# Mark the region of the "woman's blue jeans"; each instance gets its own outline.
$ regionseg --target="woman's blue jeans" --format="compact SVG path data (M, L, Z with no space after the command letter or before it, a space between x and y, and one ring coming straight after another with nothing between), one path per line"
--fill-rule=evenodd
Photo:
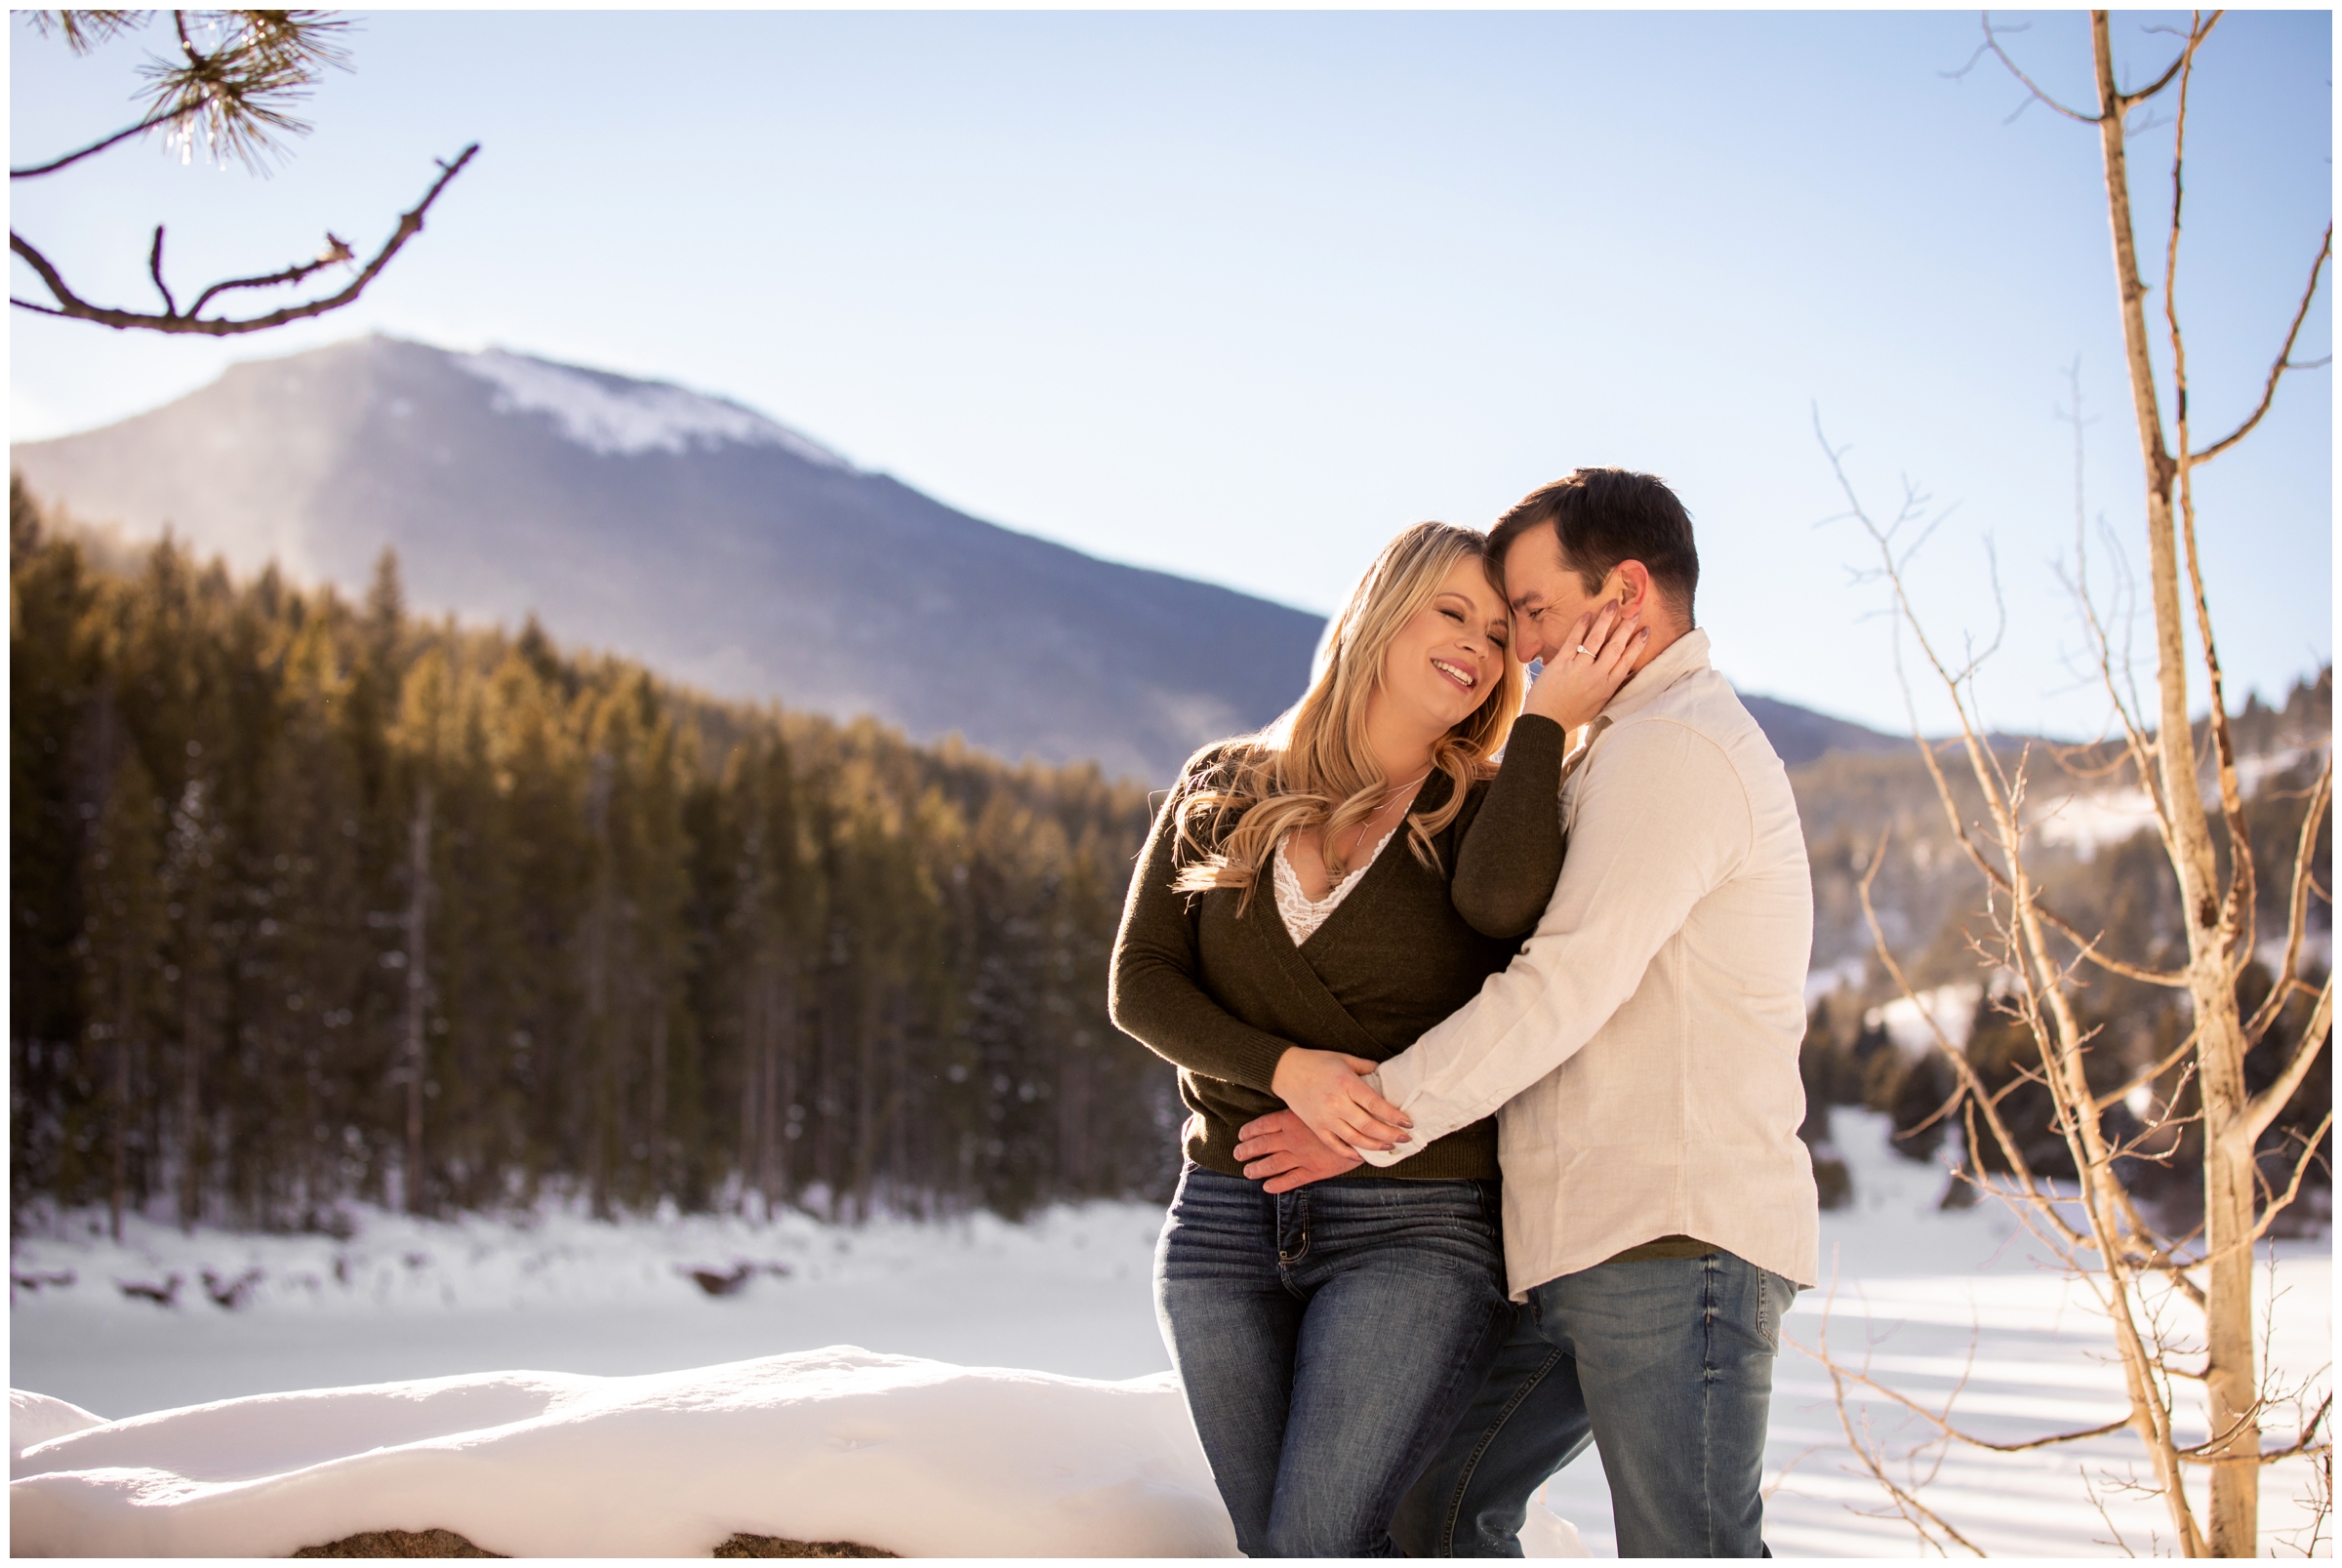
M1250 1556L1397 1556L1390 1531L1393 1512L1484 1380L1513 1321L1504 1287L1498 1188L1494 1181L1335 1178L1276 1196L1250 1181L1191 1166L1184 1173L1158 1244L1154 1277L1158 1318L1240 1549Z

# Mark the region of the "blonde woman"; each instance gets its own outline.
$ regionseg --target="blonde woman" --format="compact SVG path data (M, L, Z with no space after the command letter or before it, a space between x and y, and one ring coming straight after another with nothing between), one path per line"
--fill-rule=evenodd
M1557 791L1565 730L1593 719L1631 667L1644 633L1608 616L1572 639L1587 649L1542 677L1523 705L1506 606L1477 532L1428 522L1393 539L1363 576L1330 628L1311 689L1271 730L1199 751L1158 816L1129 893L1111 971L1111 1010L1118 1026L1181 1067L1186 1163L1156 1256L1157 1314L1241 1549L1250 1555L1395 1555L1388 1527L1398 1501L1479 1385L1511 1323L1501 1252L1495 1125L1484 1119L1399 1160L1274 1196L1245 1178L1233 1152L1240 1125L1291 1104L1361 1146L1392 1150L1407 1122L1361 1079L1503 970L1545 908L1562 862Z

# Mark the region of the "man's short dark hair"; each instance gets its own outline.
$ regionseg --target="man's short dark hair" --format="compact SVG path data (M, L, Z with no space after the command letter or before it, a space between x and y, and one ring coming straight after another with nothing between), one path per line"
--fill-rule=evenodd
M1502 517L1489 534L1489 558L1501 568L1510 548L1526 532L1549 522L1555 526L1564 563L1577 573L1588 594L1597 593L1609 573L1624 560L1640 561L1668 599L1690 624L1698 575L1698 561L1691 521L1680 501L1659 476L1614 467L1582 467L1530 493Z

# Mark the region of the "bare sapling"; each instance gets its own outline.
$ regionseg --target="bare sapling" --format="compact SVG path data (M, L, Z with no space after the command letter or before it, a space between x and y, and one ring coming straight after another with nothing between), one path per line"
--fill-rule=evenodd
M2244 1006L2239 988L2258 951L2256 862L2199 543L2193 470L2235 448L2264 420L2287 372L2315 367L2291 357L2331 253L2329 223L2255 406L2224 436L2199 445L2189 419L2187 344L2176 301L2190 87L2199 54L2221 16L2195 14L2167 69L2141 91L2118 88L2106 13L2089 19L2098 104L2087 112L2054 101L2008 56L1988 17L1982 48L2057 113L2099 128L2128 376L2145 464L2148 584L2156 650L2153 705L2139 700L2126 654L2091 597L2079 536L2074 585L2091 659L2119 732L2096 772L2134 783L2146 798L2178 899L2186 961L2171 967L2105 949L2106 935L2061 913L2027 862L2028 793L2039 747L1994 741L1982 717L1975 682L1993 646L1953 659L1927 631L1905 589L1912 558L1932 529L1925 498L1910 488L1891 518L1868 510L1827 436L1821 438L1852 517L1866 533L1899 627L1955 714L1957 734L1933 744L1912 728L1952 833L1984 885L1983 924L1967 934L1996 1009L2017 1025L2035 1055L2009 1083L1991 1089L1922 1002L1879 929L1869 896L1885 849L1872 857L1861 890L1883 968L1929 1025L1958 1086L1936 1114L1963 1126L1970 1154L1959 1176L2000 1200L2095 1299L2111 1327L2129 1408L2122 1422L2007 1444L1987 1442L1955 1425L1950 1399L1931 1409L1827 1356L1851 1446L1928 1547L1978 1548L1920 1500L1925 1465L1890 1471L1885 1446L1845 1406L1850 1395L1875 1394L1919 1418L1940 1442L2001 1450L2079 1442L2128 1427L2142 1444L2150 1478L2127 1484L2160 1499L2176 1548L2188 1555L2257 1555L2260 1475L2275 1461L2305 1455L2322 1478L2310 1505L2312 1543L2322 1538L2330 1489L2330 1393L2281 1386L2266 1365L2267 1313L2256 1311L2255 1251L2320 1161L2330 1111L2273 1173L2267 1135L2323 1051L2331 1025L2331 975L2314 985L2303 968L2312 901L2330 897L2318 880L2317 849L2333 791L2330 742L2292 851L2285 935L2267 997ZM2134 238L2125 143L2130 113L2165 92L2172 95L2172 198L2161 289L2175 417L2166 435ZM2077 1002L2093 973L2184 994L2189 1032L2173 1049L2126 1073ZM2203 1222L2171 1235L2134 1198L2123 1174L2170 1159L2189 1133L2202 1159ZM2007 1095L2025 1083L2045 1090L2075 1177L2051 1183L2038 1174L2001 1111ZM2248 1093L2244 1058L2306 1000L2309 1011L2290 1056L2258 1093ZM2191 629L2204 681L2203 755L2192 721ZM2143 1118L2109 1112L2160 1081ZM1968 818L1950 773L1982 799L1981 816ZM2190 1472L2209 1472L2200 1503L2185 1484ZM1990 1148L2006 1174L1989 1175L1977 1153ZM2264 1435L2288 1403L2291 1429Z

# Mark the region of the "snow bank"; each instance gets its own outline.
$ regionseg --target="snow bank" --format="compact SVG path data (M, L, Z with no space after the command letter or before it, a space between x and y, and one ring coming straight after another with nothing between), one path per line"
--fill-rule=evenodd
M1004 1369L975 1369L839 1347L686 1372L623 1378L510 1372L242 1398L99 1425L27 1443L11 1465L12 1554L276 1556L365 1530L447 1528L506 1555L701 1556L736 1532L810 1540L852 1540L906 1555L1232 1556L1235 1545L1174 1381L1165 1374L1113 1384ZM12 1442L88 1414L34 1394L12 1396Z

